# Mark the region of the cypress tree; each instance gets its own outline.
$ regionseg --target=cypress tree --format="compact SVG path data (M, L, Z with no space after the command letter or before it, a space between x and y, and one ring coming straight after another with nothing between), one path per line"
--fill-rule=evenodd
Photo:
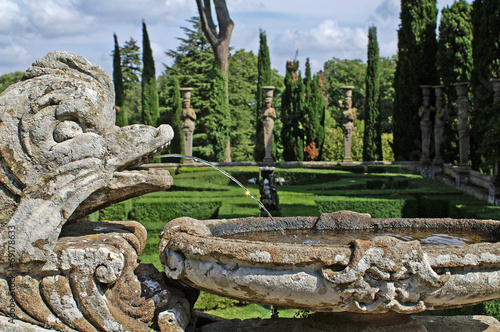
M180 86L178 78L174 76L173 80L172 97L171 102L172 112L172 118L170 124L174 131L174 137L171 143L171 152L176 153L185 154L184 146L184 142L182 128L182 121L181 117L183 108L180 90Z
M380 110L380 71L379 50L377 38L377 30L375 26L370 26L368 33L368 46L367 63L365 99L365 124L363 140L363 161L375 161L383 159L382 152L381 127Z
M142 88L141 100L142 106L142 120L144 124L156 126L159 118L159 111L158 92L153 55L145 22L143 20L143 63L142 80L141 84Z
M258 55L257 70L258 74L257 81L257 87L255 93L256 113L256 131L254 155L254 161L262 161L264 157L265 153L263 125L261 115L264 99L262 87L271 85L271 65L269 53L269 49L267 43L267 37L265 31L260 30L260 45Z
M437 43L436 38L436 27L437 13L436 0L402 0L400 17L401 23L398 32L398 58L394 81L395 96L394 101L393 130L394 136L393 149L396 160L419 160L421 148L418 111L422 103L421 90L419 86L424 84L433 85L439 82L437 73L436 60Z
M305 160L313 160L318 158L320 154L324 139L324 121L322 125L325 109L324 99L319 87L318 77L312 77L309 58L307 58L304 82L304 92L303 121L305 144L305 151L308 151L305 155Z
M452 83L461 82L470 82L472 66L472 25L471 18L472 6L464 0L460 0L455 2L452 6L443 8L439 28L437 63L439 75L445 91L445 106L451 113L455 111L455 102L457 98L456 91ZM446 121L444 131L446 140L442 144L442 154L446 162L458 162L459 158L458 143L458 134L456 129L453 125L453 121ZM456 117L456 115L449 114L448 116Z
M495 107L490 107L493 102L493 93L490 79L494 77L500 77L500 41L498 32L500 28L500 8L498 0L475 0L472 5L473 7L471 17L473 28L472 53L473 55L473 68L471 76L471 83L472 85L470 90L473 94L473 109L470 120L471 124L470 140L472 168L479 169L489 172L493 164L498 157L493 155L498 137L497 136L492 143L491 139L494 135L485 136L485 130L492 126L493 120L499 115L495 111Z
M228 102L226 77L218 67L214 65L210 82L210 94L209 98L210 104L210 112L207 116L205 125L207 138L209 144L213 150L214 161L222 162L225 161L226 155L225 156L226 149L230 136L231 119Z
M116 34L114 34L114 40L113 63L113 77L115 93L115 104L117 112L116 119L116 125L120 126L120 127L128 125L128 118L126 110L124 104L125 97L123 79L121 63L121 59L120 48L118 43L118 39Z
M299 66L299 62L295 60L293 61L287 61L286 66L285 85L285 89L282 95L282 105L281 119L283 124L281 136L283 144L283 158L287 161L302 161L304 153L303 114L302 110L304 93L305 88L301 76L297 73Z

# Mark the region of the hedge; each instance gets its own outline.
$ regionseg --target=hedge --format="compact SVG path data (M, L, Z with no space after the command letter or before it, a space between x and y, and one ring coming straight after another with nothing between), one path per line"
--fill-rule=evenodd
M355 197L333 196L324 197L315 200L317 206L321 213L329 213L344 210L349 210L364 213L368 213L374 218L402 218L400 217L410 218L418 216L417 207L417 200L410 196L402 196L387 198L373 198L365 197L361 198Z

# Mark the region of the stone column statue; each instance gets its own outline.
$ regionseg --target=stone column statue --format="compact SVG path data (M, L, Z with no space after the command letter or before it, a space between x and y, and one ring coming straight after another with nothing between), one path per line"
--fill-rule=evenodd
M263 121L265 153L264 162L273 162L272 151L273 134L274 124L274 120L276 117L276 111L272 106L273 94L274 86L263 86L262 88L264 91L265 97L265 101L262 112L261 116Z
M352 144L352 136L354 128L354 122L357 118L356 113L357 109L352 107L352 90L355 86L343 86L341 88L344 95L344 101L339 101L340 106L343 114L342 127L344 135L344 157L343 162L352 162L351 152Z
M193 134L195 127L196 114L194 110L190 106L191 90L192 92L193 88L182 88L180 89L183 100L183 109L181 114L182 122L183 120L182 127L184 143L185 155L192 156ZM188 159L184 159L184 163L192 163L193 161L192 159Z
M423 96L423 103L419 110L420 124L422 144L422 153L420 161L422 163L430 163L430 149L432 128L431 111L431 105L430 101L431 89L432 86L428 85L421 85L422 92Z
M440 85L434 87L436 101L435 112L436 110L435 121L434 133L435 139L435 157L433 161L434 165L440 165L444 163L444 160L441 154L441 145L443 141L444 137L444 128L446 120L447 114L447 110L444 106L444 101L443 97L444 91L444 86Z
M458 128L459 142L460 166L468 166L469 156L469 152L470 138L469 134L470 130L469 124L470 106L469 101L467 95L468 85L471 83L465 82L455 83L454 85L458 96L457 100L458 114Z

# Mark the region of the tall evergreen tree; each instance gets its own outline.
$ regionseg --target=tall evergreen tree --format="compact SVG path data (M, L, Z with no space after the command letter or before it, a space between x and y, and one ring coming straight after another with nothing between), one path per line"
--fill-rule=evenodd
M370 26L368 33L368 44L367 65L365 97L365 126L363 140L363 161L377 161L383 159L382 152L381 127L380 108L380 69L379 50L377 38L377 30L375 26Z
M471 114L471 128L470 137L472 166L476 169L481 169L488 172L499 157L495 155L497 148L498 136L492 134L485 136L485 130L492 126L493 121L498 115L494 107L490 107L493 102L493 93L490 79L494 77L500 77L500 40L499 36L500 24L500 8L498 0L475 0L472 5L473 7L471 17L473 28L472 53L473 55L473 68L471 76L471 80L472 86L470 91L473 93L473 104L474 108Z
M304 99L303 112L304 118L302 119L303 123L305 144L305 148L307 152L304 156L306 160L316 160L320 155L321 149L324 139L324 116L325 108L324 99L319 87L318 77L312 77L309 58L307 58L306 63L305 77L303 81L304 85Z
M143 20L143 56L142 87L142 96L141 100L142 104L142 120L144 124L156 126L159 118L159 109L158 92L153 55L145 22Z
M113 77L115 93L115 104L117 113L116 118L116 125L120 126L120 127L128 125L128 118L126 110L124 106L124 98L125 100L124 88L122 72L121 61L120 49L117 36L118 35L114 34L114 40L113 63Z
M174 137L171 143L170 148L171 153L178 153L183 154L185 153L184 146L184 142L182 128L182 120L181 118L183 105L180 90L180 86L178 78L174 76L173 80L172 95L171 102L172 116L170 124L174 131Z
M458 134L456 126L456 121L450 120L456 118L455 106L455 102L457 98L456 91L452 83L461 82L470 82L472 66L472 25L471 18L472 6L464 0L458 0L451 6L443 7L439 28L439 32L437 62L439 75L445 91L445 106L450 112L444 130L445 140L442 144L441 148L441 152L446 162L458 162L459 158L458 143Z
M231 111L231 149L233 161L246 161L253 160L253 155L255 144L254 138L256 121L254 116L255 110L255 83L257 80L257 57L252 51L248 52L242 49L235 52L229 56L229 103Z
M226 159L226 148L230 137L231 121L231 117L228 105L228 98L226 92L227 83L226 82L226 77L218 67L214 65L210 83L210 114L206 116L206 125L205 123L207 139L213 150L213 161L224 162Z
M398 32L398 57L394 83L395 94L394 103L393 131L394 135L393 149L396 160L419 160L421 148L418 111L422 102L420 85L428 84L432 85L439 83L436 65L436 53L437 49L436 32L437 9L436 0L402 0L400 17L401 23Z
M257 85L255 93L256 121L256 125L254 157L254 161L262 161L265 155L264 138L263 126L261 114L264 103L264 97L262 87L271 85L271 65L268 45L267 44L267 37L265 32L261 30L259 35L260 39L260 43L257 66Z
M285 85L285 89L282 95L281 114L281 119L283 124L281 138L284 143L283 150L283 158L287 161L302 161L304 153L303 111L304 85L301 77L298 72L299 62L295 60L293 61L287 61L286 66Z
M130 40L126 41L124 47L123 45L120 49L121 62L123 78L125 90L131 89L129 88L140 83L142 70L141 49L137 44L137 40L130 38Z

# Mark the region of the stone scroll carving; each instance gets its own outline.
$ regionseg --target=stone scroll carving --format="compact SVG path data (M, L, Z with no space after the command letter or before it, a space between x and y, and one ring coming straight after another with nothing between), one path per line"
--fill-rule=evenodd
M144 247L146 231L140 224L133 222L107 223L91 223L86 216L97 210L123 200L151 192L168 189L172 183L172 176L165 170L139 170L135 168L169 144L174 135L171 127L165 124L157 128L143 125L133 125L120 128L115 125L114 96L112 81L105 72L82 57L65 52L53 52L37 60L26 72L20 82L11 86L0 95L0 250L0 331L5 317L20 324L30 324L61 331L148 331L152 328L167 331L181 330L187 326L193 301L188 299L184 289L168 288L165 280L153 266L138 264L137 259Z
M339 272L329 268L323 268L323 274L327 285L340 293L340 297L346 300L345 305L353 311L377 313L375 312L386 312L390 310L401 313L415 313L425 310L425 305L422 296L438 291L448 280L450 276L446 274L438 275L431 267L418 241L404 242L392 237L384 236L369 241L355 240L351 243L353 254L347 267Z

